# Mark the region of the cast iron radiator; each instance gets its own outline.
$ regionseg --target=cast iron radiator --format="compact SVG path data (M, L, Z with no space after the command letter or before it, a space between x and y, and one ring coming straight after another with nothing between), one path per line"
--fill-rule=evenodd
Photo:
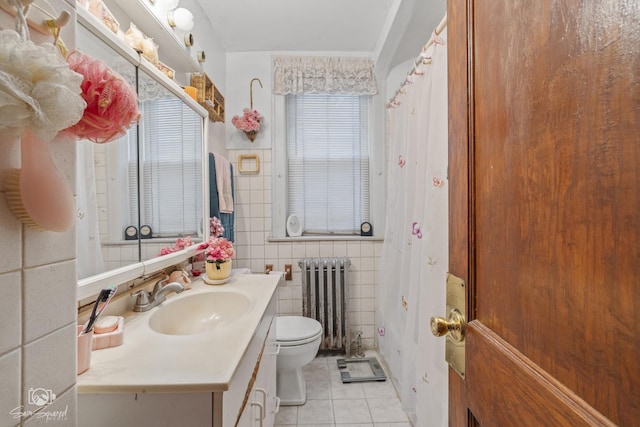
M319 351L325 353L343 353L348 356L350 352L350 340L347 301L348 303L349 267L351 263L350 258L303 258L298 263L301 269L302 277L303 315L318 320L323 328L323 337Z

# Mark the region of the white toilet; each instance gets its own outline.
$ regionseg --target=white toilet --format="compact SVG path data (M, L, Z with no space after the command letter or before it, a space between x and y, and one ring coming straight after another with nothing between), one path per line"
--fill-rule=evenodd
M314 359L318 351L322 338L323 331L320 323L314 319L298 316L281 316L276 318L277 323L276 336L280 349L277 359L277 393L281 405L303 405L306 401L306 386L302 371L302 368Z

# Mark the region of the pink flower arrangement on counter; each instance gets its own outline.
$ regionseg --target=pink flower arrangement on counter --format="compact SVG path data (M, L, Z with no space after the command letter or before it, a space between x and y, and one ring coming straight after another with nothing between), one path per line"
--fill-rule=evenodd
M218 264L228 261L234 257L235 253L232 242L223 237L211 237L208 241L200 244L197 249L200 250L204 249L205 259L210 262L214 262Z
M248 108L244 108L242 116L236 115L232 118L232 123L236 128L245 132L249 132L253 131L258 132L260 129L261 124L265 118L256 110L252 110Z
M205 260L219 264L233 258L235 253L232 243L228 239L221 237L224 232L224 228L221 223L220 219L216 217L210 217L210 236L209 240L200 244L196 249L199 251L204 249L203 255Z

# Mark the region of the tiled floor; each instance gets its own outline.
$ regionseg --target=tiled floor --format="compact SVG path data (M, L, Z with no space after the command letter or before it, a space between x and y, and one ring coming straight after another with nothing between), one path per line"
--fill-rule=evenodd
M276 416L275 425L281 426L327 427L331 426L348 427L410 427L411 425L406 415L403 411L395 390L389 378L383 382L342 383L336 361L337 357L327 357L319 356L303 369L307 387L307 402L301 406L282 406ZM374 353L366 355L377 357Z

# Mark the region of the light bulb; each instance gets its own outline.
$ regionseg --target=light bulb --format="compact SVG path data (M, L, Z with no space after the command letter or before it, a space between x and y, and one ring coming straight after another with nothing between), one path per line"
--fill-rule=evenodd
M163 2L163 6L168 10L173 10L177 8L180 1L181 0L164 0Z
M168 13L167 18L168 22L171 27L175 27L181 30L186 32L191 31L194 26L194 17L192 13L188 10L184 8L178 8Z

